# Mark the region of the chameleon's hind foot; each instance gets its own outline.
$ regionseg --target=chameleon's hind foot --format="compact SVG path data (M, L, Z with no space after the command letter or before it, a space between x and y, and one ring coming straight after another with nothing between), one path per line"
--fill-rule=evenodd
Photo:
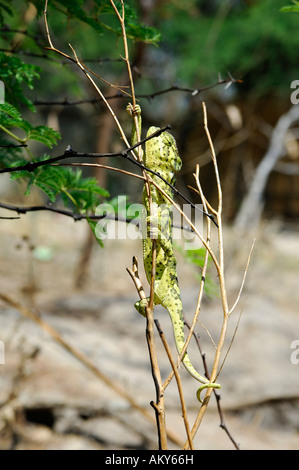
M145 299L144 299L137 301L134 305L135 307L138 312L139 313L145 317L146 317L146 310L145 312L147 305L148 307L149 298Z
M203 403L202 399L201 399L200 395L203 390L207 388L214 388L218 389L221 388L221 385L216 383L209 382L204 384L197 390L197 398L201 404L202 403Z

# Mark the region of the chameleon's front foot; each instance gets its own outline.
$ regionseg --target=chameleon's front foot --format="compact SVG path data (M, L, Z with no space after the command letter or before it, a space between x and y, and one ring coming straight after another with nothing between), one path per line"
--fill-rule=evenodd
M132 117L135 115L139 116L141 113L141 108L139 104L137 104L134 106L130 103L129 103L126 108L127 113Z
M218 389L221 388L221 385L216 383L209 382L204 384L197 390L197 398L201 404L203 401L200 396L201 393L204 389L209 388L214 388Z

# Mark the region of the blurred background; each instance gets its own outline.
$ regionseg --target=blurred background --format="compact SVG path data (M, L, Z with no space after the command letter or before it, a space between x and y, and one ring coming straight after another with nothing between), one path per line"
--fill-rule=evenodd
M299 110L296 91L299 87L299 13L280 11L289 1L142 0L125 2L130 56L137 96L142 109L144 132L151 125L171 125L183 163L177 182L178 189L191 201L198 202L192 189L196 164L200 165L200 179L205 196L217 208L218 196L210 149L203 127L202 101L206 103L209 127L216 153L222 185L226 275L229 303L233 306L240 287L252 241L256 240L242 297L231 319L226 348L234 341L219 378L226 425L241 449L297 449L299 444L299 355L295 354L299 342L298 293L299 253L298 227L299 217ZM15 207L42 206L48 203L47 194L35 186L25 197L26 181L12 181L4 172L0 186L1 292L40 315L68 341L93 360L101 370L151 412L149 404L155 394L150 369L144 331L144 319L133 311L137 293L126 271L135 255L142 259L141 240L106 240L103 247L96 243L88 225L57 213L38 211L21 214L17 220L5 219L19 214L4 209L4 203ZM122 397L93 375L31 321L22 317L17 309L1 299L0 340L5 344L5 364L0 365L0 447L18 449L92 448L101 449L156 448L155 426ZM48 46L43 15L44 1L27 2L17 0L1 4L0 78L5 84L5 100L16 107L33 126L46 125L58 131L61 137L57 144L46 151L47 156L61 155L69 144L76 151L105 153L122 151L123 143L112 117L76 64L44 48ZM129 98L108 85L128 86L122 39L118 22L104 0L82 2L49 1L48 22L54 47L72 56L69 43L88 67L106 81L96 80L129 137L132 125L125 111ZM211 265L208 290L205 295L198 332L209 366L213 353L210 335L216 341L222 319L216 275ZM82 175L96 178L100 186L109 191L108 201L125 194L129 203L141 202L142 183L137 179L110 170L86 168ZM186 318L191 320L197 302L199 270L193 260L178 249L178 271ZM201 449L232 449L234 445L219 425L220 418L214 401L198 434L196 444ZM168 424L182 442L185 438L175 383L168 388ZM38 67L38 77L28 84L25 77L8 71L7 57ZM195 396L196 384L182 370L191 422L199 408ZM131 171L137 170L124 159L101 158L98 162ZM157 308L157 314L170 343L172 339L168 314ZM170 367L157 337L162 376L167 377ZM31 142L31 152L36 157L46 153L41 142ZM203 366L195 343L188 350L201 371ZM0 162L2 169L9 150L2 146ZM63 200L59 198L54 207L62 207ZM217 235L215 230L213 244L217 250ZM241 314L241 318L235 338L234 332Z

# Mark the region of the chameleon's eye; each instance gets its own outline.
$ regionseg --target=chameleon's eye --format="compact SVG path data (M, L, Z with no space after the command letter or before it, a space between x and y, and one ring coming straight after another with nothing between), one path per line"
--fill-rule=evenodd
M168 146L171 147L173 144L173 140L169 134L165 133L164 136L164 141L163 143Z

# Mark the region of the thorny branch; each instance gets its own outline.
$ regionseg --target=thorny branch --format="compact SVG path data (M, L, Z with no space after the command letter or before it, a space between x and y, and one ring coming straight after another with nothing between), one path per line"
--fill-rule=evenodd
M116 157L120 157L125 158L129 160L134 164L144 169L147 169L141 163L137 162L129 157L129 153L130 153L136 148L140 146L148 140L159 135L166 130L170 128L169 126L166 126L156 131L150 136L143 139L135 144L120 152L106 153L94 153L80 152L73 150L69 144L64 153L61 155L44 160L38 161L30 161L26 164L20 165L13 167L7 167L0 169L0 173L6 173L20 171L26 171L31 172L40 167L48 164L52 164L67 158L81 158L85 157L95 158Z
M64 154L41 161L30 161L25 164L13 167L8 167L0 169L0 173L10 173L20 171L26 171L31 172L40 167L50 164L54 164L58 162L71 157L76 158L90 157L91 158L118 157L124 158L140 168L159 177L163 181L178 195L195 209L203 213L208 217L217 225L213 215L206 212L193 203L176 188L163 178L159 173L147 168L147 167L137 160L130 158L129 155L132 151L150 139L159 135L170 127L166 126L156 131L150 136L143 139L134 145L120 152L108 153L92 153L78 152L72 149L69 145L64 153ZM130 173L131 176L141 177L141 176ZM114 168L110 167L109 169L113 170ZM118 169L114 169L117 171L122 171Z
M235 83L239 83L240 79L236 79L229 75L229 77L225 79L221 79L209 85L205 86L201 88L192 88L182 87L175 85L162 89L156 92L144 94L135 94L136 98L140 99L142 98L151 101L157 97L173 92L177 92L186 93L194 97L206 91L216 87L224 84L228 86ZM36 105L45 105L50 106L55 105L70 106L74 106L82 104L94 104L102 101L98 98L89 98L78 100L69 100L67 97L63 100L51 101L35 100L34 103ZM120 91L112 95L105 95L105 99L108 101L113 99L128 98L125 94Z

